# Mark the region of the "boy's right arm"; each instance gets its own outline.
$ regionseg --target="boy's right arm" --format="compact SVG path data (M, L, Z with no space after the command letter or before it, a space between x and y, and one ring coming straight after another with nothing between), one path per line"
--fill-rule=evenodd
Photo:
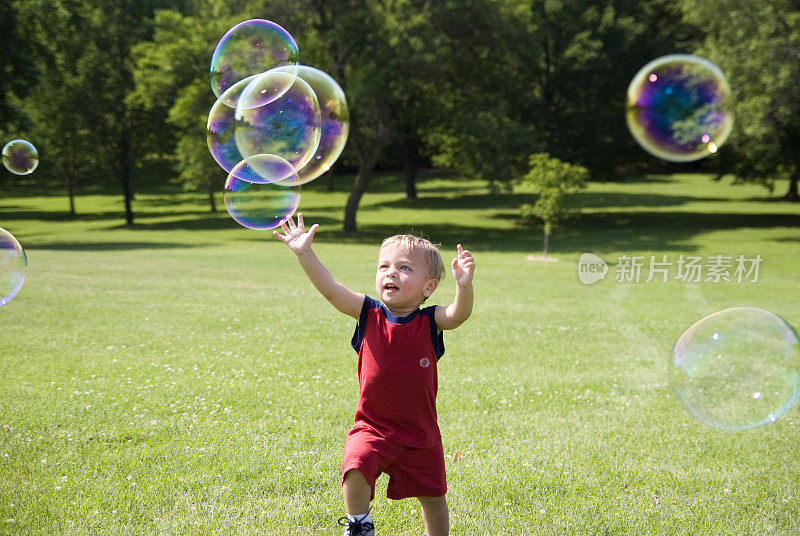
M298 220L296 225L291 217L281 225L283 235L277 231L273 232L274 236L286 244L296 254L298 261L306 274L316 288L337 310L354 318L359 319L365 296L364 294L354 292L335 280L330 272L316 256L311 247L314 234L320 225L314 224L306 233L302 214L298 212Z

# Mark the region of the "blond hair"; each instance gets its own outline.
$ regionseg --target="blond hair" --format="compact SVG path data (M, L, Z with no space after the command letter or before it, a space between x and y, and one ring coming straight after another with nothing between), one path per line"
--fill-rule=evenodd
M414 235L407 234L403 235L395 235L387 238L381 243L381 248L388 245L393 245L401 248L408 252L418 249L422 252L428 263L429 271L429 277L441 281L444 277L445 273L444 264L437 244L435 244L428 240Z

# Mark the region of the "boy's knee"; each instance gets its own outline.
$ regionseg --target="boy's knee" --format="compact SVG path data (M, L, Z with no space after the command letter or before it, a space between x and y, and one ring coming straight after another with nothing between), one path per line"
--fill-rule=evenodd
M441 496L439 497L418 497L418 499L421 504L423 508L447 508L446 496Z
M358 469L349 469L345 474L343 481L346 483L368 484L366 478L362 472Z

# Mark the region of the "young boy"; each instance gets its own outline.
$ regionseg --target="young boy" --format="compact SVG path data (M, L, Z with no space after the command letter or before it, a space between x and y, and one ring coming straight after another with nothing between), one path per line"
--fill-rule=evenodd
M296 225L292 218L280 226L284 234L274 231L274 236L289 246L314 286L336 309L358 320L352 343L358 354L359 396L354 425L347 434L342 469L342 483L347 516L338 521L345 526L344 536L371 536L375 534L369 507L374 495L375 480L383 471L390 476L386 497L397 500L414 496L420 501L427 536L447 536L449 532L444 457L435 404L437 388L437 362L444 352L442 330L457 328L471 315L473 304L472 281L475 263L470 253L459 245L451 266L456 285L455 301L447 306L419 307L436 289L444 274L444 266L438 248L427 240L410 235L398 235L385 239L380 249L376 277L376 292L380 301L350 290L336 280L315 255L311 247L317 224L305 231L303 216L299 212Z

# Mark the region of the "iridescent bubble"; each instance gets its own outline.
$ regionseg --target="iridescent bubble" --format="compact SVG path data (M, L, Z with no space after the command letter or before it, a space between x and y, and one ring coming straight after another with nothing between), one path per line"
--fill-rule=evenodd
M238 101L238 105L244 109L256 108L272 102L284 95L292 86L296 78L294 71L294 66L288 66L284 67L278 67L255 76L242 92ZM290 69L290 71L283 70Z
M740 307L716 312L696 322L683 333L674 346L670 370L672 389L691 414L707 425L724 430L743 430L774 422L800 399L800 338L787 322L773 313L758 308Z
M343 150L347 140L350 123L348 107L344 92L337 82L325 72L309 66L301 65L278 67L274 71L281 71L295 74L307 82L314 92L318 100L321 116L321 134L319 144L311 159L301 168L297 170L297 178L295 184L304 184L318 177L330 169Z
M251 171L239 173L238 165L227 179L224 192L224 203L231 217L241 225L250 229L265 230L277 227L289 219L299 206L300 198L299 188L285 185L279 182L257 183L241 179L236 175L248 173ZM239 166L246 167L248 161L243 161ZM284 166L291 166L286 162Z
M271 21L260 19L252 19L238 24L229 30L218 43L211 60L210 72L212 89L218 98L224 91L240 80L278 66L297 63L298 47L291 35L279 25Z
M2 158L4 166L11 172L18 175L25 175L31 173L37 168L39 161L38 152L34 146L28 141L20 139L14 139L6 144L2 150Z
M229 172L244 159L237 146L234 134L236 124L235 115L236 109L242 99L242 93L251 81L255 80L259 75L254 75L238 82L230 87L220 96L212 107L207 122L207 145L212 156L215 160L225 171ZM262 180L258 182L266 182Z
M236 165L244 159L237 146L234 135L235 125L235 111L241 92L255 76L240 81L229 88L220 96L212 107L207 122L207 144L212 156L216 161L226 172L230 172Z
M319 145L321 133L321 115L318 101L314 92L306 82L297 76L289 87L279 98L260 106L247 108L254 102L240 100L236 110L234 135L239 152L246 159L256 155L264 154L275 155L289 162L294 170L299 170L312 158ZM287 177L270 177L268 170L264 170L262 177L268 181L282 180ZM287 73L275 73L274 76L283 79ZM249 91L246 87L242 95Z
M10 300L16 296L22 287L24 282L24 273L27 266L27 257L21 245L13 235L0 227L0 306L7 304Z
M295 171L292 165L285 160L275 155L265 154L260 154L245 159L232 169L230 174L241 180L253 183L260 183L279 182L283 186L294 186L296 179ZM269 176L269 180L265 178Z
M685 162L697 160L714 153L724 144L730 133L733 125L733 105L730 89L723 73L716 65L702 58L686 54L672 54L651 61L638 72L629 85L627 96L627 121L630 132L641 147L656 157L673 162Z

